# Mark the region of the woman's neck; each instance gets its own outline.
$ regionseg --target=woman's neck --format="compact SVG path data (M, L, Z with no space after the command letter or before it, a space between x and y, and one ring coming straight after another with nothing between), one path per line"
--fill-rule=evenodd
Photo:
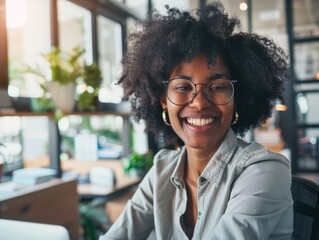
M185 177L190 178L197 181L198 178L201 174L216 151L204 152L198 149L187 148L186 166L185 171Z

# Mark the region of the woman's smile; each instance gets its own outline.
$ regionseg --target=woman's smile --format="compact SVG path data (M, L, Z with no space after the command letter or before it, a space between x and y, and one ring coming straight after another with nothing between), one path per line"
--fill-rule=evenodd
M186 119L188 124L196 126L204 126L211 125L214 121L216 119L212 118L188 118Z
M218 120L218 116L214 115L213 115L210 113L203 113L199 114L197 113L195 114L190 114L185 117L182 118L183 123L184 127L186 127L193 131L197 133L201 133L209 130L213 128Z

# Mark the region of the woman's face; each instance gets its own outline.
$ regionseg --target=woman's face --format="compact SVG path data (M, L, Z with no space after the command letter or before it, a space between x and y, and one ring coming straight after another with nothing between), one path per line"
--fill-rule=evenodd
M160 101L163 109L167 108L170 122L173 129L182 140L187 148L191 148L200 149L214 153L220 145L224 138L227 131L231 124L234 107L234 100L232 99L227 103L223 105L217 105L208 99L204 93L205 89L205 85L197 85L197 89L198 93L194 99L184 106L179 106L171 102L165 94ZM196 84L206 84L218 74L225 76L229 78L229 71L222 58L219 55L213 65L208 66L205 56L199 55L190 62L182 62L174 68L170 75L170 79L179 78L186 78Z

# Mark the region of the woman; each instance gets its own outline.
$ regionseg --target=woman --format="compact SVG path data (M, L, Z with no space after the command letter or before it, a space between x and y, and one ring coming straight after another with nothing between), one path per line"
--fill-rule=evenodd
M214 3L205 7L194 14L168 8L168 16L163 16L154 11L148 20L141 23L137 32L131 34L128 51L123 60L124 71L120 81L131 100L133 112L137 120L144 119L148 130L164 138L164 142L176 146L174 150L164 149L156 154L153 167L143 179L136 192L117 221L101 239L189 239L253 239L290 239L293 229L293 214L290 187L291 179L289 163L283 156L273 153L256 143L247 143L236 136L264 121L271 115L274 102L278 98L282 100L283 82L286 76L287 68L285 53L269 39L252 34L239 32L235 33L234 29L240 25L236 18L229 18L220 3Z

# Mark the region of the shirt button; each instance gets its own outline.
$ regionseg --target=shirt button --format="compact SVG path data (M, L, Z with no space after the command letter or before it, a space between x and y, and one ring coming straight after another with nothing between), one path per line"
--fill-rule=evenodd
M200 218L202 213L200 212L198 212L198 220Z

